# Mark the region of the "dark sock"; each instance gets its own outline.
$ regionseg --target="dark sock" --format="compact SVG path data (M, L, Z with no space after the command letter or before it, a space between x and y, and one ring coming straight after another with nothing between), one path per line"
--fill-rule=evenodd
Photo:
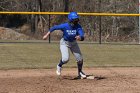
M82 71L83 62L77 62L78 71L78 75L80 75L80 71L81 73Z
M64 64L62 60L60 60L60 64L59 62L58 66L62 67L63 63Z

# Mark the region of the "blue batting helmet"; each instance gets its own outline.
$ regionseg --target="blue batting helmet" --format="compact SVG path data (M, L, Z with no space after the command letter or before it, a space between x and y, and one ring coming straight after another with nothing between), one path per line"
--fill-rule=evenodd
M80 17L78 15L77 12L71 12L68 14L68 18L70 22L71 21Z

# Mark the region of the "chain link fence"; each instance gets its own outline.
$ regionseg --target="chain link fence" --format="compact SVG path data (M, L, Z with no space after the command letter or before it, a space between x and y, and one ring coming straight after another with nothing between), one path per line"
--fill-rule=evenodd
M62 11L66 12L66 11L70 12L71 11L83 12L92 13L119 13L119 14L123 13L134 14L132 13L138 14L139 9L138 8L139 4L139 0L116 0L118 1L110 0L90 0L86 1L84 0L80 1L80 4L78 1L64 0L61 2L58 0L53 1L49 0L38 0L34 2L34 0L30 0L26 2L22 0L9 0L11 1L5 0L6 1L2 0L0 2L0 10L3 11L13 11L11 12L18 11L25 11L34 12L32 11L38 12L51 11L55 12ZM86 36L85 42L106 43L121 43L138 44L139 42L139 17L137 16L80 16L80 24L82 25L85 32L85 38ZM11 28L14 30L19 33L25 34L30 37L26 40L30 40L34 39L37 40L41 40L43 35L48 31L51 26L57 25L64 22L67 22L67 15L11 15L8 14L4 15L0 15L0 21L1 19L0 26L2 26ZM51 37L49 41L59 41L62 35L61 31L57 31L52 34L51 33ZM4 6L5 4L10 5L8 6ZM26 30L25 25L28 26Z
M138 17L117 16L85 16L81 16L80 19L80 23L83 27L83 29L85 32L85 41L89 42L102 43L122 43L137 44L139 41ZM62 35L62 32L60 31L56 31L51 34L51 41L56 41L60 39ZM53 27L51 26L57 25L64 22L68 22L67 21L59 22L61 23L56 22L56 23L51 21L55 20L59 20L59 17L55 18L57 19L50 20L48 28ZM50 29L46 30L47 31Z

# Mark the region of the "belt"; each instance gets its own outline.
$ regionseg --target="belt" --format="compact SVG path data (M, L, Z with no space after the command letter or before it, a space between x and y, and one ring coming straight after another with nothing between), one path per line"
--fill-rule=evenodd
M73 42L76 40L70 41L68 41L68 40L64 38L64 41Z
M69 41L68 40L64 38L65 41Z

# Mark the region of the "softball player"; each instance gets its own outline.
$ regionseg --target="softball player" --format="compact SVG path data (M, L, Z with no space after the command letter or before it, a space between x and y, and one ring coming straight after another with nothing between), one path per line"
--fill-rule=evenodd
M79 40L79 41L83 41L84 39L84 32L80 24L79 23L79 17L77 13L78 12L71 12L68 14L68 18L69 22L54 26L48 31L46 35L43 36L43 39L46 40L51 32L55 31L56 30L61 30L63 33L62 39L60 41L60 49L62 57L58 65L57 66L56 74L59 75L61 75L62 65L67 63L69 60L69 48L75 57L77 62L78 72L78 77L82 78L86 78L86 76L83 72L82 70L83 64L83 58L79 47L76 41Z

